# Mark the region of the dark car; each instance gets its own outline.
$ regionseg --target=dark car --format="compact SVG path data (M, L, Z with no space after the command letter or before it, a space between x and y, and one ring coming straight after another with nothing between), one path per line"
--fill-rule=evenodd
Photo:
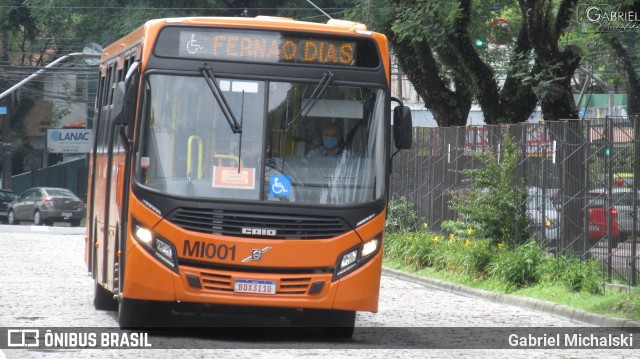
M68 189L61 188L41 187L35 187L27 190L20 195L10 206L8 216L8 222L11 224L18 224L22 221L27 221L32 222L36 225L51 224L58 221L67 221L73 226L79 226L81 220L84 216L84 202Z
M0 190L0 221L6 221L10 205L14 200L17 196L14 192L7 190Z

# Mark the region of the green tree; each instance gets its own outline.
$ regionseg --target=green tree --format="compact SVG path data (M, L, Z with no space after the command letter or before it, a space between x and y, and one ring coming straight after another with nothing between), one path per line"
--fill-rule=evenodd
M524 21L532 47L535 51L535 62L539 66L538 97L541 101L542 113L545 120L555 120L571 118L579 118L571 87L571 78L580 64L581 49L575 45L568 45L562 48L560 42L562 35L569 31L569 26L574 18L574 14L577 4L577 0L563 0L558 2L534 0L520 0Z
M640 70L639 70L636 52L640 49L640 37L636 28L621 32L602 32L601 35L605 43L609 44L619 64L619 70L625 78L623 83L627 91L627 114L640 114ZM620 10L627 13L631 12L637 15L640 14L640 2L636 1L626 0L620 4Z
M526 122L538 103L542 104L545 119L578 118L570 86L571 77L580 62L579 49L574 46L561 46L560 39L570 23L577 0L557 0L482 1L462 0L453 2L442 0L417 1L413 0L365 0L353 17L365 19L376 29L386 33L401 64L440 126L465 124L472 98L481 106L486 124ZM513 35L502 34L502 41L497 41L493 35L498 31L496 20L505 14L510 16ZM487 47L477 45L487 43L490 38L492 42Z

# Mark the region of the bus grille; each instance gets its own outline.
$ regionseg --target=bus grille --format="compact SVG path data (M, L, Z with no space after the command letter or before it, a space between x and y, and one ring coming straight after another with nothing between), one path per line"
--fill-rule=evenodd
M203 290L218 292L233 292L233 281L232 276L210 272L201 272L200 275ZM297 277L281 277L279 281L280 283L276 294L283 295L304 295L308 292L311 282L311 277Z
M349 231L349 227L341 218L292 215L264 214L219 210L179 208L168 217L171 222L187 230L198 232L231 236L248 237L246 236L276 239L325 239L341 235ZM243 229L247 231L255 230L250 234L242 234Z

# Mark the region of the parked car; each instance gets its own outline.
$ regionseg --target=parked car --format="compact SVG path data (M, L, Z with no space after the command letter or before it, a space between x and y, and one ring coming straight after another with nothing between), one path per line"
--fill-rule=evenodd
M590 240L594 244L610 235L613 247L618 245L620 238L620 227L618 222L619 214L618 208L614 205L609 206L606 201L606 198L604 194L590 193L587 199L588 223L588 236Z
M7 190L0 190L0 221L6 221L10 205L14 200L17 196L14 192Z
M41 225L45 224L50 225L57 221L67 221L73 226L79 226L81 220L84 216L85 210L85 206L82 200L77 197L74 193L67 189L62 188L40 187L35 187L27 190L20 195L10 206L8 214L8 222L11 224L18 224L22 221L29 221L34 223L34 225Z
M559 218L559 211L553 202L549 197L540 196L533 194L530 189L530 194L527 198L526 207L526 213L533 226L535 231L534 233L538 238L546 243L557 240L559 237L559 227L560 223Z
M617 222L619 226L620 236L620 241L625 241L631 235L634 223L633 206L633 191L627 187L615 187L611 189L611 197L609 203L615 207L617 211ZM592 197L602 198L603 202L607 200L608 189L598 188L589 191L589 196ZM640 232L640 223L636 226L636 231ZM640 205L640 193L638 193L638 200L637 205ZM640 207L638 209L640 212Z

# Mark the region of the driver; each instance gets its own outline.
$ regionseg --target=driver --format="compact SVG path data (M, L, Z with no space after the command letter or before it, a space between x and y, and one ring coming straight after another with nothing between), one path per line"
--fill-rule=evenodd
M311 149L307 155L307 157L336 156L340 155L343 151L343 145L341 142L341 134L339 128L334 124L329 124L322 128L322 145L315 148Z

